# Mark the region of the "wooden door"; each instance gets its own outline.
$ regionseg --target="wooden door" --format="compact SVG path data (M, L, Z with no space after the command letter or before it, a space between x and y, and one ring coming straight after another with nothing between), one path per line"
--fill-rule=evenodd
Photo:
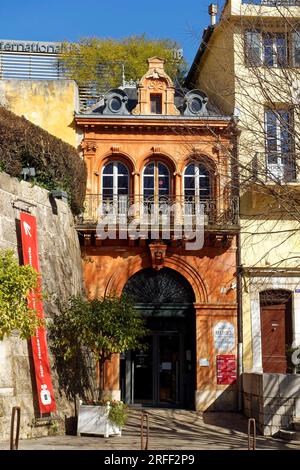
M288 333L290 329L287 321L288 317L287 312L287 304L268 305L261 306L261 327L262 349L263 372L268 373L286 373L287 371L286 344Z

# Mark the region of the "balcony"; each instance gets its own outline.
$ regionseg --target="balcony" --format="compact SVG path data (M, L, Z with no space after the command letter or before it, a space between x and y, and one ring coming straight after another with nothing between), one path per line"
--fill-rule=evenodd
M258 5L275 7L278 6L299 6L300 4L300 0L242 0L242 4Z
M266 154L256 154L252 161L252 172L254 180L258 180L280 184L293 183L297 183L297 174L296 157L294 153L290 154L283 154L276 152Z
M200 200L197 196L182 196L174 197L172 196L146 197L139 195L131 196L121 195L110 198L103 197L98 194L90 194L86 196L84 210L77 219L76 224L78 230L95 230L98 224L108 224L112 226L126 226L128 231L130 224L143 226L147 230L168 230L172 233L179 230L184 226L194 229L200 225L212 229L236 229L238 225L239 215L239 206L238 197L221 198L223 200L209 199Z

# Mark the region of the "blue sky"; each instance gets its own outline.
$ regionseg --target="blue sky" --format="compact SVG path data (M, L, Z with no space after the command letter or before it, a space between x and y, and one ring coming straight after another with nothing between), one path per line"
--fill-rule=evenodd
M7 39L57 41L63 40L76 41L83 37L95 36L121 38L129 35L146 33L148 37L157 38L166 37L177 40L183 48L186 60L191 64L198 47L203 28L209 24L208 6L213 0L152 0L148 1L134 0L111 0L107 1L97 0L16 0L12 2L0 0L0 39Z

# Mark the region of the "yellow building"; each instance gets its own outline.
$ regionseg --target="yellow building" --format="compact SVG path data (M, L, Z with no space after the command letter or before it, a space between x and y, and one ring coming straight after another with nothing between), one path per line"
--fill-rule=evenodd
M215 4L210 6L211 24L204 32L202 41L188 76L187 83L190 88L201 88L222 111L235 116L239 136L236 151L236 165L239 170L240 214L240 256L238 270L240 274L238 286L240 297L240 357L241 387L243 394L243 407L246 414L257 419L261 430L266 434L273 434L281 427L292 427L293 417L300 418L300 377L294 374L297 358L291 354L291 349L300 344L300 259L298 190L300 174L298 170L297 159L299 145L300 33L299 23L300 15L299 1L292 0L277 2L270 0L227 0L218 20Z
M0 104L14 113L25 118L44 129L51 134L76 147L78 146L80 139L75 127L74 113L79 110L80 98L77 84L72 80L67 80L60 67L59 56L62 44L50 42L0 40Z

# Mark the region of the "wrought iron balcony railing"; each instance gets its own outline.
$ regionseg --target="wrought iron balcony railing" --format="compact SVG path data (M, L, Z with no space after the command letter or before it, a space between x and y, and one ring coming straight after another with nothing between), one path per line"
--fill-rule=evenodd
M281 184L297 182L297 175L298 169L296 163L299 157L293 153L287 153L285 154L273 152L268 154L262 153L257 153L252 160L252 170L253 178L256 180L276 182Z
M239 210L238 197L234 197L222 198L222 200L212 199L201 199L195 196L160 196L146 197L139 195L129 196L125 195L121 195L113 197L104 197L98 194L90 194L85 197L84 211L77 218L77 228L92 227L105 221L112 224L129 223L133 221L144 224L147 223L169 224L172 228L175 225L189 224L193 226L200 221L202 215L204 225L218 226L219 227L234 226L238 225Z

